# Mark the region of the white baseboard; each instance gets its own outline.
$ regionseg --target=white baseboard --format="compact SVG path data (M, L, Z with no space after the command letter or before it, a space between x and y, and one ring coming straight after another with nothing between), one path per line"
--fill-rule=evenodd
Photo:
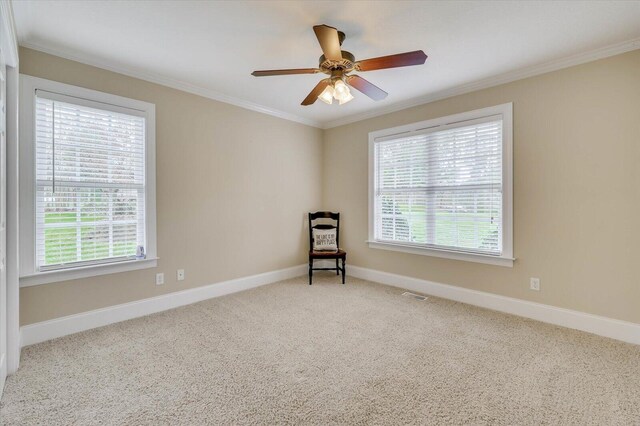
M507 313L565 327L579 330L635 344L640 344L640 324L618 320L586 313L523 300L464 288L375 270L356 266L347 265L347 274L354 277L414 291L421 293Z
M167 310L213 298L300 276L307 274L307 265L301 265L278 270L203 286L127 303L108 307L36 323L21 327L21 347L27 346L67 335L135 318Z
M490 309L591 333L635 344L640 344L640 324L623 321L543 304L523 300L405 276L370 269L347 264L347 275L367 280ZM21 347L79 332L147 315L217 297L307 274L307 264L289 268L241 278L163 295L28 325L21 327Z
M6 381L7 373L7 358L6 354L2 353L1 355L0 353L0 401L1 399L3 394L4 386Z

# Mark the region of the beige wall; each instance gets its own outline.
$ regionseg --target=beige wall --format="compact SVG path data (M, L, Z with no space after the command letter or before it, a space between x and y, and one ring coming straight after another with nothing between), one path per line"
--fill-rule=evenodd
M324 134L324 171L323 206L343 212L341 240L348 253L348 263L380 270L640 323L640 225L638 221L640 209L640 50L622 55L420 106L328 130ZM494 105L513 101L514 109L514 251L516 259L513 268L501 267L367 248L367 178L368 132ZM530 276L541 278L541 292L533 292L528 289Z
M20 49L20 68L22 73L150 102L156 105L157 137L157 228L159 264L157 268L22 288L20 294L21 325L208 284L306 263L307 242L304 227L305 213L321 206L322 130L243 109L201 97L27 49ZM165 286L155 286L155 272L165 272ZM186 269L186 280L178 283L175 278L177 268Z
M21 292L21 325L304 263L307 244L304 228L304 212L321 208L338 210L343 213L342 244L349 252L347 263L640 323L640 282L635 267L640 263L638 214L640 199L640 50L630 53L401 111L329 130L323 131L30 50L20 49L21 72L27 74L155 103L157 114L157 199L159 268L23 288ZM514 252L517 259L513 268L501 267L371 249L363 242L367 239L367 132L508 102L514 103ZM528 291L529 276L541 278L541 292ZM187 279L179 284L175 281L175 269L185 267ZM167 274L164 287L153 284L156 271Z

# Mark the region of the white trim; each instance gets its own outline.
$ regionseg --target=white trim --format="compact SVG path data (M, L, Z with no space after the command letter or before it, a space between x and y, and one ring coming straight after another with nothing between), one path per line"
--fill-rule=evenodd
M96 276L157 267L157 258L146 258L148 259L136 260L120 261L116 263L90 265L68 269L55 270L20 276L20 287L27 287L56 282L71 280Z
M640 37L552 61L515 70L472 82L466 83L411 99L387 105L371 110L342 117L334 120L324 121L312 120L217 92L182 81L122 66L114 66L110 62L84 54L72 53L65 50L47 47L38 43L21 41L20 46L121 74L147 81L261 113L323 129L329 129L444 99L492 87L562 69L602 59L635 50L640 48Z
M599 335L635 344L640 344L640 324L615 319L499 295L375 270L352 265L347 267L347 275L358 278L485 308ZM123 304L27 325L21 328L21 347L27 346L75 333L175 308L280 281L306 275L308 264L293 267L176 292Z
M352 265L347 267L347 275L358 278L417 292L473 305L603 336L635 344L640 344L640 324L608 318L581 312L489 293L375 270ZM195 288L73 315L23 326L21 330L22 347L79 332L179 307L292 278L307 274L307 264Z
M640 49L640 38L632 39L593 50L550 61L545 63L522 68L472 82L454 86L446 89L411 99L383 106L370 111L350 115L334 120L323 122L322 129L329 129L395 112L413 107L496 86L586 63Z
M494 265L498 266L513 267L513 262L515 259L506 257L489 255L478 253L469 253L453 250L433 249L425 247L414 246L394 243L379 241L367 241L368 248L387 250L428 256L449 259Z
M80 98L86 102L96 102L100 104L109 104L113 106L148 112L155 112L155 104L139 100L90 89L32 76L24 74L20 74L20 79L24 89L29 93L34 93L39 89L49 93L49 97L60 99L66 99L70 97ZM98 105L86 104L95 107L99 107Z
M20 46L99 68L124 75L175 89L242 108L318 128L323 128L320 122L302 117L286 112L231 96L220 93L216 91L186 82L152 73L147 72L124 66L114 66L110 62L83 54L73 53L60 49L49 48L33 42L20 42Z
M383 249L450 259L490 264L500 266L513 267L513 251L513 103L503 104L437 118L430 119L419 122L371 132L368 137L369 142L368 155L368 242L369 248ZM375 143L390 137L417 133L434 132L454 127L460 123L483 119L500 116L502 120L502 221L502 252L500 256L494 256L385 241L375 240L375 168Z
M8 329L7 344L7 369L9 376L18 370L20 355L19 306L19 187L19 127L18 123L19 87L19 70L17 66L7 69L7 145L6 149L7 171L7 252L6 257L7 279L7 325Z
M635 344L640 344L640 324L629 322L548 305L445 284L380 271L356 266L347 266L347 273L354 277L438 297L532 319L539 321L590 333Z
M292 267L203 286L127 303L31 324L21 327L22 347L71 334L167 310L221 296L300 276L306 274L307 264Z
M0 3L0 16L1 22L0 24L1 28L8 30L7 32L2 32L0 40L0 47L5 53L6 66L15 67L18 65L18 49L17 34L15 28L13 13L11 3L11 1L2 0Z
M6 186L6 201L7 205L6 216L6 277L7 351L5 359L1 361L8 374L13 374L18 368L20 356L19 309L18 256L18 151L18 75L19 59L17 39L11 2L3 0L0 3L0 46L5 54L6 68L6 163L7 167Z
M140 110L132 106L127 106L121 104L125 103L130 103L128 98L122 98L122 102L115 104L105 101L99 101L75 95L67 95L69 94L55 92L51 90L36 88L35 91L35 96L39 98L84 106L89 108L105 110L119 114L132 115L140 117L146 117L146 110ZM103 92L98 92L100 97L103 97ZM38 77L24 76L33 79ZM86 94L90 96L92 95L87 92ZM78 86L70 86L74 88Z
M20 202L20 286L23 287L79 278L153 267L157 266L156 225L156 136L155 105L150 103L53 81L20 74ZM145 231L147 261L125 261L109 264L99 264L56 271L40 272L36 271L35 252L35 197L34 193L35 187L34 132L35 94L36 90L51 92L48 96L60 98L61 96L78 98L80 103L92 106L97 103L110 105L108 110L135 109L137 114L146 118L145 130Z
M0 355L0 401L1 399L3 394L4 386L6 381L7 373L7 356L3 353L1 354Z

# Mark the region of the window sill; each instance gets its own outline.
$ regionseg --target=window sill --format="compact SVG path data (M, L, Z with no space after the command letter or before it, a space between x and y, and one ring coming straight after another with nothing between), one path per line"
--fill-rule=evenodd
M129 271L156 267L158 258L149 258L141 260L133 260L114 263L86 266L74 268L43 272L20 276L20 287L25 287L90 277Z
M421 247L417 246L377 241L367 241L369 248L388 250L435 257L487 264L508 267L513 267L514 258L480 254L429 248Z

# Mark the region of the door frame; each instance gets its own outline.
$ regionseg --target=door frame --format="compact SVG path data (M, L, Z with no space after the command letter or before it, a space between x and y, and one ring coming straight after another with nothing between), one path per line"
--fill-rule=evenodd
M6 164L7 174L6 181L7 185L6 210L6 271L7 275L6 284L7 293L6 297L7 309L7 372L10 376L18 369L20 357L19 300L18 239L18 115L19 73L19 58L17 36L11 4L10 0L0 0L0 46L4 53L6 64Z

